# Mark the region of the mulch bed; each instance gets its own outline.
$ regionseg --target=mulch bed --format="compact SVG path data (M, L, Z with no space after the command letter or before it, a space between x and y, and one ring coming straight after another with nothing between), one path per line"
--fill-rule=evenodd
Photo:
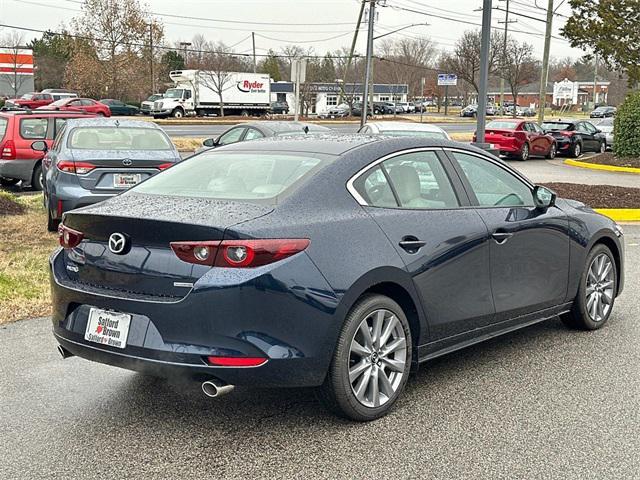
M634 188L604 185L588 185L554 182L544 184L549 188L556 192L559 197L580 201L593 208L613 208L617 209L626 208L640 208L640 188Z
M580 159L578 160L587 163L600 164L613 166L628 167L640 168L640 158L636 157L616 157L614 153L607 152L605 153L596 155L592 157L584 159Z
M11 199L0 195L0 216L9 215L17 215L22 214L26 211L26 207L24 205L17 203Z

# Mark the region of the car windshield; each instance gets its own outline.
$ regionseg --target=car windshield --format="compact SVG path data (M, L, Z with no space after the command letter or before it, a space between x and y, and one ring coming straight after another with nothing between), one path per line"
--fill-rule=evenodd
M511 130L515 130L520 122L514 121L491 121L493 122L489 122L486 126L486 129L494 129Z
M233 200L248 200L273 199L300 180L307 177L334 158L328 155L272 152L214 152L208 151L177 164L167 171L153 177L136 187L135 191L140 193Z
M443 139L447 139L447 135L441 132L431 131L403 130L382 130L381 134L390 136L401 137L419 137L424 138Z
M570 123L554 122L546 122L542 124L542 128L545 130L558 131L568 130L572 129L572 124Z
M164 98L182 98L184 90L182 89L169 89L164 93Z
M73 149L100 150L169 150L172 148L170 142L163 132L157 129L138 127L128 127L103 126L99 127L75 127L70 134L68 142L68 146Z
M20 97L21 99L30 100L34 97L34 94L28 93L26 94L24 94Z

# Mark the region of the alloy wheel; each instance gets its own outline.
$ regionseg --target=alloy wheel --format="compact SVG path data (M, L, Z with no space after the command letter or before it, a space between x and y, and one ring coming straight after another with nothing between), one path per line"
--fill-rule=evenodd
M600 147L600 153L605 153L606 151L606 144L605 142L601 142Z
M407 364L407 343L405 333L401 322L392 311L385 309L378 309L366 316L359 325L351 341L349 359L349 380L353 394L362 405L373 408L383 405L391 399L400 386Z
M522 150L521 157L523 161L528 159L529 155L529 148L528 144L525 144L522 148Z
M554 159L556 156L556 147L553 143L550 149L549 157L550 159Z
M586 309L590 318L595 322L601 322L607 318L613 304L615 283L614 274L614 270L611 258L603 252L594 258L589 267L586 283Z

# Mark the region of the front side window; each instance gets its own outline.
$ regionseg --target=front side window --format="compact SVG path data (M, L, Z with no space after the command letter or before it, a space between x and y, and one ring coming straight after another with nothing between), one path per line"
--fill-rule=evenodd
M27 139L45 139L47 130L48 122L48 118L26 118L20 120L20 134L22 138Z
M225 145L238 142L242 137L243 132L244 134L245 128L233 128L219 137L217 144L220 145Z
M149 179L133 189L138 193L233 200L265 200L274 199L298 182L311 175L323 165L330 162L334 157L321 154L296 154L273 152L228 152L222 151L208 151L177 164L170 169Z
M472 155L456 152L452 152L468 181L478 201L479 206L490 207L533 206L533 199L532 192L529 186L504 169L488 160Z
M100 150L169 150L172 148L169 140L164 133L157 129L134 127L116 127L106 126L104 127L75 127L69 136L68 146L73 149Z

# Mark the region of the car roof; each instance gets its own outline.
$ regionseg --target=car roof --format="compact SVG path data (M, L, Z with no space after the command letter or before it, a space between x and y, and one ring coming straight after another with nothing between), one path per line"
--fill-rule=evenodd
M429 124L411 122L390 121L386 122L367 122L366 125L371 125L377 128L382 132L392 130L418 131L429 132L435 132L439 133L443 131L441 128L435 125Z
M109 127L111 126L116 127L129 127L153 129L160 129L160 127L154 123L140 120L118 119L99 117L93 117L91 118L76 118L68 120L67 124L69 128L78 127L88 127L92 126Z
M569 119L565 120L560 119L556 120L544 120L543 123L548 124L572 124L574 125L579 122L587 121L589 120L575 119Z
M247 122L238 126L246 126L253 127L264 130L268 130L275 134L276 133L291 132L296 132L302 130L305 126L309 128L310 131L330 131L330 128L315 124L305 122L283 121L257 121L253 122Z
M86 112L82 112L50 110L41 110L37 109L33 110L21 110L0 110L0 116L9 116L13 117L20 116L20 117L41 116L67 117L90 118L95 118L95 114Z

